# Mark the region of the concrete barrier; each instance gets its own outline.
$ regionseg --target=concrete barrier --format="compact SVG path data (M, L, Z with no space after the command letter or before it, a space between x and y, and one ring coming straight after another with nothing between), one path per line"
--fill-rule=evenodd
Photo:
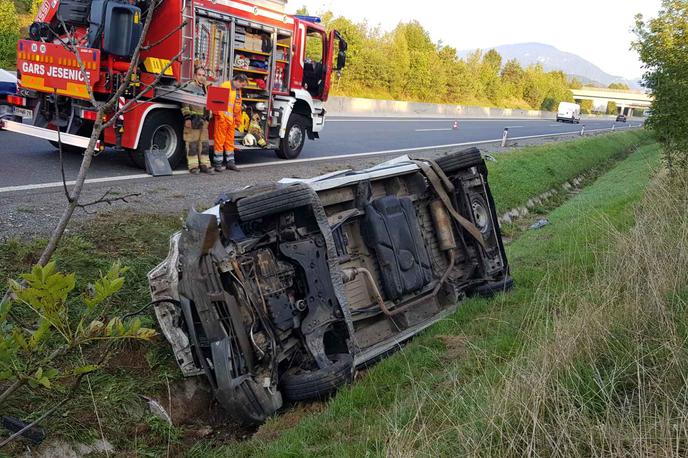
M416 118L420 117L455 118L501 118L524 119L556 119L557 112L551 112L532 110L509 109L443 104L437 104L414 102L385 100L331 96L326 105L328 115L342 117L409 117ZM608 119L613 120L615 116L585 115L586 118Z

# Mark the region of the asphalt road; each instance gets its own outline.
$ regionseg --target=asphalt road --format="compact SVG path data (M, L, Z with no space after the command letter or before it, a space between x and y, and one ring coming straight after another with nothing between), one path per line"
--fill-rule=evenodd
M500 139L505 127L509 128L510 138L580 131L581 125L564 124L549 120L483 119L459 119L459 129L453 129L453 120L441 119L340 118L331 118L318 141L308 141L299 159L313 159L335 156L345 157L355 154L396 150L400 153L421 148ZM0 130L0 189L60 181L59 159L56 150L46 141L40 140ZM89 173L89 178L101 178L133 175L143 173L129 161L126 154L107 150L96 158ZM258 164L276 161L273 151L251 151L238 155L239 165ZM81 155L65 153L65 172L67 180L75 179L81 159ZM610 128L615 123L607 120L582 120L587 130L604 129ZM626 128L640 125L636 122L616 123L616 128Z

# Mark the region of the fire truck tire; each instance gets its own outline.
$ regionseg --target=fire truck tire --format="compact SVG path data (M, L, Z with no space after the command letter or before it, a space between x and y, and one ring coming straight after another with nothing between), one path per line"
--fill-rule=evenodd
M277 156L282 159L294 159L299 156L304 146L307 135L307 130L309 123L305 116L297 114L292 114L288 122L286 132L285 138L281 140L279 148L276 151Z
M89 19L91 0L61 0L58 9L57 16L67 24L80 25L89 25Z
M137 167L145 169L145 152L152 147L156 146L161 150L165 151L167 157L170 164L173 169L180 165L185 158L185 148L183 138L183 120L180 113L170 110L154 110L145 119L137 149L129 150L129 154L131 159Z

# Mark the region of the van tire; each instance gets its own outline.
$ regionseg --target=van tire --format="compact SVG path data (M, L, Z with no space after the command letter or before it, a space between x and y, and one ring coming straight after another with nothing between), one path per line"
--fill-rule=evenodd
M301 207L311 205L313 200L313 191L306 185L300 184L296 184L287 187L278 189L254 196L246 197L237 201L237 211L239 216L242 221L249 221L295 209Z
M136 166L142 169L146 169L145 160L145 152L151 147L154 140L161 141L165 140L174 144L167 143L163 144L163 148L169 147L169 151L167 155L171 168L174 169L182 163L186 156L183 135L183 119L180 112L165 109L152 111L145 119L138 145L136 149L129 150L129 154L132 161Z
M490 281L471 289L468 295L471 297L480 296L478 297L489 298L503 292L508 292L514 288L514 283L513 278L509 276L505 276L502 280L494 281Z
M334 393L341 387L351 382L353 378L353 357L349 354L330 355L329 357L333 364L323 369L318 369L306 371L294 368L288 370L281 376L281 391L285 398L291 401L303 401L313 399L322 399Z
M470 167L477 166L483 163L482 157L479 149L475 147L463 150L446 155L436 159L436 163L445 174L450 174L457 171L465 169Z

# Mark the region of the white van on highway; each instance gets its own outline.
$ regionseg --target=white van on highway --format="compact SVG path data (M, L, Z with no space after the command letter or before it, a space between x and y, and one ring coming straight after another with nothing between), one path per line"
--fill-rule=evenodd
M559 105L557 117L557 122L562 121L567 121L573 123L580 123L581 118L581 114L580 105L578 104L567 102L561 102Z

